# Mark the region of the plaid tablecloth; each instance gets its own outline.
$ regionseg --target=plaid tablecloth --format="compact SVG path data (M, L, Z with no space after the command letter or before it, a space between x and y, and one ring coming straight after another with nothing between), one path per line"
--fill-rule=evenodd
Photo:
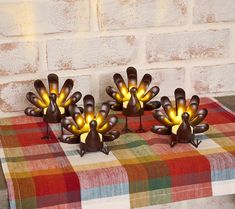
M206 120L210 125L209 131L199 136L202 142L197 149L189 144L178 144L173 148L169 147L169 136L159 136L149 131L141 134L125 134L115 141L107 144L112 152L107 156L100 152L86 154L82 158L77 154L78 145L71 145L60 143L54 138L49 141L40 140L45 130L45 124L38 119L23 116L8 119L0 120L0 156L9 194L10 207L23 209L42 208L82 208L93 209L106 208L115 209L136 208L151 205L212 196L231 194L235 194L235 114L223 107L213 99L205 98L200 106L208 108L209 114ZM145 128L149 130L153 124L158 123L153 118L151 113L147 113L143 119ZM131 129L138 129L138 118L131 118ZM121 129L125 119L119 115L120 121L117 128ZM54 134L59 130L55 128Z

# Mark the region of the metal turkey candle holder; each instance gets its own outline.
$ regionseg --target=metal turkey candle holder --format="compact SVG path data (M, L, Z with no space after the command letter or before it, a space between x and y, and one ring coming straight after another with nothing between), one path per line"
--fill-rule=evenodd
M37 80L34 82L34 86L39 96L39 97L32 92L28 92L26 95L27 100L35 107L27 107L25 110L25 114L29 116L42 117L44 122L46 122L47 126L46 131L46 135L41 138L45 139L49 139L50 137L49 127L48 123L59 123L65 116L69 114L68 109L69 105L75 105L79 101L81 97L81 93L77 91L68 98L69 95L72 90L74 84L72 79L67 79L63 85L59 93L59 77L55 74L48 74L48 79L49 93L41 80ZM61 125L61 131L63 135L63 129Z
M87 152L93 152L100 151L106 154L110 153L108 149L105 145L104 147L104 142L112 141L119 137L120 133L117 131L111 130L116 124L118 122L118 118L115 116L108 117L109 112L110 108L108 103L103 103L100 110L95 115L95 101L92 95L86 95L83 100L84 100L84 110L83 115L77 107L70 106L69 110L72 118L64 118L61 122L63 127L68 131L74 135L70 136L66 135L61 138L61 142L71 143L75 142L80 142L80 148L79 153L81 157Z
M122 76L118 73L114 74L113 79L118 89L118 91L114 88L109 85L106 89L107 94L115 100L110 102L111 109L117 111L122 111L122 112L126 119L124 131L125 133L132 132L128 127L128 117L135 117L139 116L140 122L139 128L136 132L145 132L145 130L143 129L141 116L143 115L145 110L152 110L160 107L160 101L151 101L159 92L159 86L154 86L148 91L147 91L150 84L152 80L152 76L149 74L145 74L140 83L137 87L137 70L133 67L128 67L126 71L128 80L128 87L126 84Z
M200 98L196 95L192 96L188 106L186 106L185 92L182 88L177 88L174 93L175 95L175 101L176 103L174 108L169 98L165 96L161 98L161 103L165 113L164 115L160 110L154 110L153 114L154 118L158 120L162 124L165 126L161 127L156 125L152 127L152 132L162 135L171 135L171 140L170 144L172 148L176 143L190 143L196 147L202 142L198 140L199 139L193 136L198 133L203 133L209 129L209 124L200 124L206 117L208 112L207 109L199 109Z

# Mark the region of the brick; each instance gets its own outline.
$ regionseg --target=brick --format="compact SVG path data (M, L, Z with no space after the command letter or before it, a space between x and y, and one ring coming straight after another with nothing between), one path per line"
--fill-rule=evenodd
M22 111L27 107L32 105L27 101L26 97L26 93L30 91L35 92L33 93L37 94L35 88L34 90L33 82L35 81L29 80L27 81L21 81L11 82L3 84L0 84L0 110L4 112L11 112ZM91 94L92 90L91 85L91 77L87 75L82 75L84 76L78 76L60 77L59 86L60 90L65 80L69 78L74 80L74 87L71 93L71 94L76 91L80 91L82 93L83 97L87 94ZM46 77L48 76L46 75L45 74L45 78L41 79L47 88L48 88L47 81ZM83 105L82 99L81 99L79 103Z
M66 79L72 79L74 82L74 86L72 91L71 94L76 91L80 91L82 93L82 97L80 101L77 103L83 105L83 97L87 94L92 94L92 86L91 76L89 75L82 75L78 76L74 76L62 77L60 79L60 89L61 89L63 84Z
M195 92L200 93L215 93L228 92L235 91L235 75L234 73L235 65L234 63L232 64L218 65L214 66L196 67L193 68L191 77L192 81L192 86Z
M15 81L17 82L13 82L2 84L0 86L0 109L4 112L10 112L21 111L26 107L28 106L28 103L26 99L26 93L29 91L33 90L33 81Z
M185 69L183 68L165 68L163 69L156 69L138 70L138 85L141 80L143 76L146 72L153 76L152 77L152 81L150 85L150 88L155 85L159 86L160 90L160 91L156 98L158 99L162 96L172 96L174 95L174 91L177 87L181 87L184 88ZM118 89L113 81L113 77L114 73L105 73L100 75L99 79L99 83L100 89L99 98L103 101L112 100L112 98L108 96L105 90L107 86L112 86ZM127 85L126 71L125 73L125 71L120 73L123 77Z
M152 75L153 78L152 83L151 85L155 85L159 86L160 90L160 91L157 97L159 98L162 96L170 96L170 97L174 96L174 90L177 88L185 88L185 69L183 68L166 68L164 69L155 69L147 70L146 72Z
M101 30L109 30L126 29L135 28L154 27L161 26L178 25L182 25L187 23L187 11L188 1L186 0L131 0L98 0L98 16L99 26Z
M9 43L6 43L0 44L0 76L9 75L13 75L25 73L33 73L37 71L38 70L39 60L39 55L38 44L34 42L13 42Z
M197 1L199 0L193 0L195 1L194 5L193 14L193 22L196 23L207 23L220 22L224 22L235 21L235 1L233 0L228 0L224 1L218 0L203 0Z
M11 3L0 3L0 34L7 36L16 36L36 34L44 34L64 32L77 31L89 31L89 1L85 0L58 0L60 1L52 0L47 1L39 1Z
M229 39L230 31L225 29L226 30L214 30L191 32L183 32L164 34L151 34L147 37L146 44L146 58L149 63L164 61L185 60L201 58L212 58L227 57L229 53Z
M100 101L104 102L109 100L113 100L112 99L109 95L107 95L106 91L106 87L109 86L111 86L115 88L116 90L117 88L113 80L113 74L114 76L115 72L112 73L103 73L99 75L99 94L98 99L99 97ZM126 72L124 68L122 72L118 71L115 73L120 73L126 82L127 84Z
M79 39L59 40L52 40L48 41L47 46L47 52L48 70L58 70L77 69L88 68L103 67L125 65L132 62L136 59L138 46L135 36L118 36L114 37L106 37L84 38Z

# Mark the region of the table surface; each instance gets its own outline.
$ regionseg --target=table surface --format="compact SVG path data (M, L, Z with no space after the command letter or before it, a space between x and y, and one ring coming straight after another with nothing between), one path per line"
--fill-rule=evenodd
M231 110L235 112L235 96L226 96L224 97L217 97L216 99L225 106ZM4 177L4 176L1 165L0 166L0 195L4 193L5 194L7 194L7 188L6 183ZM1 209L1 207L5 209L7 203L2 202L0 205L0 209ZM2 201L0 196L0 202Z

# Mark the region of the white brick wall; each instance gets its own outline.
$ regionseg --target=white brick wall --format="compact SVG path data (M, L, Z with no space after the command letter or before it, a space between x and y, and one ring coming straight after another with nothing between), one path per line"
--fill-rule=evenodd
M0 117L22 114L22 110L29 104L25 99L25 92L33 89L33 80L38 78L45 79L50 72L55 72L61 77L61 84L65 78L72 77L75 81L75 89L80 91L84 94L92 93L99 103L108 99L105 90L105 86L113 84L112 77L115 72L119 72L125 76L125 69L129 66L135 66L139 71L139 79L146 72L153 74L153 85L159 85L161 90L159 96L165 95L172 96L176 87L184 87L189 98L194 92L203 95L227 95L235 93L235 0L229 0L129 0L19 0L0 0Z
M99 26L101 30L123 30L132 28L136 28L155 27L162 26L183 25L187 23L187 0L137 0L133 1L111 0L98 0L98 12Z
M49 40L47 43L47 56L48 70L52 71L55 70L84 69L102 67L110 67L114 66L125 65L135 63L137 57L138 49L138 44L135 36L109 36L107 37L81 38L71 39Z
M182 32L166 34L152 34L147 37L146 46L146 58L149 63L155 62L179 60L185 60L203 58L201 59L212 58L229 57L229 30L208 30L206 31L186 32Z
M215 92L225 92L234 91L235 87L235 64L226 64L224 65L206 66L194 67L191 74L192 78L192 87L195 93L200 93Z
M9 75L13 75L27 73L34 73L38 70L39 60L39 54L38 43L36 42L7 42L9 43L4 43L0 44L0 76Z
M193 9L194 17L193 22L196 23L205 23L222 22L226 22L235 21L235 5L234 0L228 0L224 1L218 0L199 0L201 1L194 0L194 11Z
M63 0L55 1L57 0L40 1L42 0L22 1L24 0L7 3L1 3L0 10L0 17L1 21L0 28L0 34L7 36L16 36L36 34L46 34L66 32L77 31L89 31L89 1L85 0L73 0L69 1Z

